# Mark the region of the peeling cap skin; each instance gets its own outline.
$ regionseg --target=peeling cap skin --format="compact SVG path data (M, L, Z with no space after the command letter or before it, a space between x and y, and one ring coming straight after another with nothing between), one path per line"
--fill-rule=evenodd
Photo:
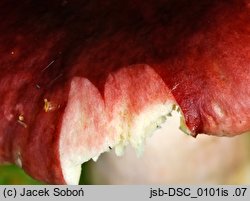
M142 135L157 128L163 121L173 104L178 104L185 119L184 124L188 132L194 136L200 133L221 136L234 136L250 130L250 30L247 26L250 22L249 1L245 0L218 1L214 0L189 0L145 1L140 0L118 1L80 1L38 0L12 1L2 0L0 6L0 33L0 162L16 163L32 176L47 183L61 183L78 184L81 163L99 155L110 147L125 146L127 141L137 146L137 140L141 144L144 139Z

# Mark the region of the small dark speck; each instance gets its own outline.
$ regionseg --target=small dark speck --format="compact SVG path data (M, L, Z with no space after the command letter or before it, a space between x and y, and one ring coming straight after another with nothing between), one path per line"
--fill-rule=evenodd
M109 145L109 149L112 150L112 149Z

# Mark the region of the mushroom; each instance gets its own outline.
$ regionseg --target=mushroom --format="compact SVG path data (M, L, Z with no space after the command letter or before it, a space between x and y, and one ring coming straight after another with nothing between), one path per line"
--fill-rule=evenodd
M144 141L167 120L174 110L178 113L180 120L180 128L189 135L196 136L201 133L219 136L234 136L250 130L250 67L249 29L246 25L250 24L249 5L247 0L218 1L214 0L185 0L149 1L133 0L116 2L115 0L101 1L82 1L40 0L35 2L31 0L11 2L4 0L0 2L0 21L0 121L0 163L15 163L20 166L31 176L46 183L59 184L77 184L80 178L81 164L91 159L97 159L100 154L113 148L119 156L129 143L136 149L138 154L142 154Z

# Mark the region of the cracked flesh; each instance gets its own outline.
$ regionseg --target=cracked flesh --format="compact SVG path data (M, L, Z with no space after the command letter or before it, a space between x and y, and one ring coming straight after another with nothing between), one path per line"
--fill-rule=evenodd
M107 150L109 145L114 146L128 136L131 142L136 146L137 141L144 141L139 137L144 135L144 130L154 130L157 126L156 120L167 113L172 104L178 104L185 119L184 129L194 135L201 133L223 136L233 136L250 130L250 66L250 31L246 24L250 23L248 0L234 1L201 1L196 0L160 1L156 4L152 1L147 2L136 0L125 1L118 4L111 0L104 3L100 1L76 1L63 4L59 1L37 1L35 5L29 0L13 4L6 0L0 2L1 19L0 26L0 96L0 162L16 163L32 176L47 183L77 183L78 174L72 175L67 173L72 165L79 169L79 164ZM156 111L154 121L147 114ZM152 121L154 126L150 127Z

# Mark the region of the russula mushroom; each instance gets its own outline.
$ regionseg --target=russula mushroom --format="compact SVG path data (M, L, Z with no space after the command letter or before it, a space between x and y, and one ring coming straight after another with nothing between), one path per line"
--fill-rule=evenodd
M0 163L16 163L33 177L48 183L63 184L77 184L80 176L81 164L100 155L111 147L116 149L117 154L121 154L124 147L130 142L140 153L144 139L162 124L174 110L178 111L181 119L181 129L188 134L195 136L200 133L222 136L233 136L250 130L250 47L250 31L247 25L250 23L249 4L247 0L218 1L214 0L184 0L150 1L146 2L138 0L120 1L86 1L38 0L12 1L2 0L0 4L0 49L0 121Z
M131 146L127 146L122 157L117 157L114 150L105 153L100 156L97 162L91 161L84 166L88 180L92 184L169 184L230 184L248 184L250 179L249 175L250 171L249 164L249 147L250 143L248 134L225 138L208 135L199 135L195 138L183 134L179 128L179 117L173 112L172 117L167 119L167 121L161 126L162 128L155 131L153 136L146 139L144 150L143 154L139 157L135 154L135 150Z

